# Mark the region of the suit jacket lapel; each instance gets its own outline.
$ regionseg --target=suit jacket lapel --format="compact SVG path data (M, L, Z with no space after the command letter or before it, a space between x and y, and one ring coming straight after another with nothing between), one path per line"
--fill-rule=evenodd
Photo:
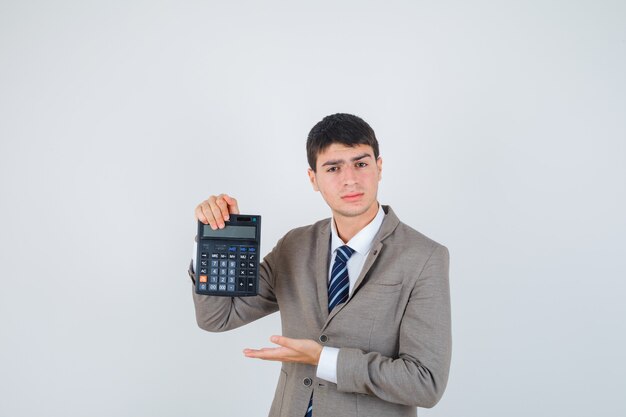
M330 256L330 224L329 221L326 225L321 227L317 241L316 255L315 276L317 287L319 306L321 314L322 323L326 322L328 318L328 280Z
M376 261L383 247L382 241L393 232L399 223L399 220L395 214L389 206L383 206L386 215L380 228L373 241L372 246L369 252L360 274L348 299L346 302L335 307L331 313L327 317L325 321L324 328L327 326L330 321L335 316L348 304L363 282L364 278ZM329 249L328 249L325 269L326 273L326 282L328 278L328 266L329 262L328 255ZM324 298L327 306L328 295L326 289L326 294ZM326 238L329 239L330 235ZM328 310L326 307L326 313Z
M349 301L356 292L360 286L365 276L373 265L377 258L383 246L383 243L379 241L374 243L367 257L360 274L356 281L352 292L348 300Z
M352 297L356 292L362 281L364 276L365 276L377 258L379 252L383 245L380 241L371 248L369 253L363 266L362 270L348 299L345 303L340 304L335 307L328 317L324 326L325 328L332 318L338 314L349 302Z

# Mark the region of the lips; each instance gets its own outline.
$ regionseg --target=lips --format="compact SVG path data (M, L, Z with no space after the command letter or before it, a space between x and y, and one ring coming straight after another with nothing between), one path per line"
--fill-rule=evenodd
M353 194L348 194L341 197L343 200L348 201L354 201L360 199L363 195L363 193L351 193Z

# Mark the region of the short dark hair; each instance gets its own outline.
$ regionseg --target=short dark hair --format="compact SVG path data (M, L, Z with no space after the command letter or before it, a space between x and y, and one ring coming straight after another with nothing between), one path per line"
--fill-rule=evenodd
M378 160L379 152L379 146L373 129L364 120L357 116L344 113L337 113L325 117L312 128L308 135L306 146L308 163L312 170L316 171L317 156L332 144L337 143L343 144L349 146L355 146L360 144L369 145L373 148L374 158Z

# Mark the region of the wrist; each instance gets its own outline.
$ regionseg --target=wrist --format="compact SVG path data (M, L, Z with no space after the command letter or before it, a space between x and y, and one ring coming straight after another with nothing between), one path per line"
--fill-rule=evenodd
M317 344L316 345L316 353L314 357L314 361L313 365L317 366L319 363L321 356L323 348L321 345Z

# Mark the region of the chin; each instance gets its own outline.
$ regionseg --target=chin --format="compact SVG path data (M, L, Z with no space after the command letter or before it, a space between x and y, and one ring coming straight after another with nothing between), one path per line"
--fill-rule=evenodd
M368 205L345 206L337 208L333 211L335 211L343 216L348 217L356 217L361 215L367 212L372 204Z

